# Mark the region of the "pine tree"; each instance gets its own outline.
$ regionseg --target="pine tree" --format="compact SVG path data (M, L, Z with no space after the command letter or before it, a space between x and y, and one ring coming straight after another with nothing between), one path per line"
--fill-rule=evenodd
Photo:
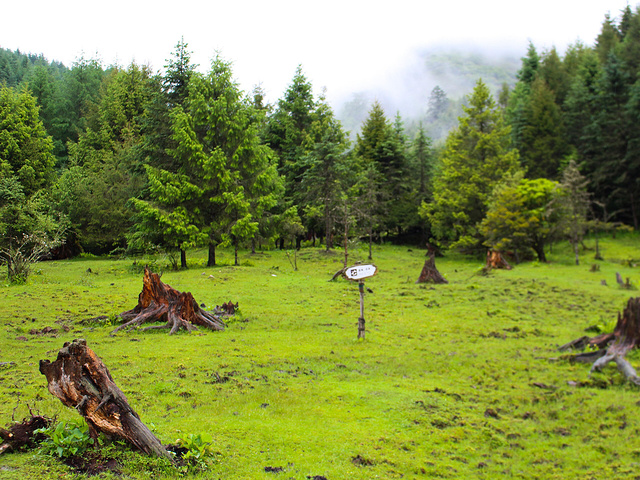
M279 100L276 109L268 119L265 137L266 141L279 157L278 172L285 180L285 197L290 204L301 205L304 194L300 185L304 174L304 168L302 160L306 156L305 144L311 126L315 119L314 113L317 107L316 102L313 97L312 86L303 73L302 67L298 66L292 82L287 89L283 98Z
M215 250L217 245L234 245L238 262L237 253L240 245L254 236L258 227L257 219L276 204L281 187L276 169L275 157L271 149L261 143L262 114L243 93L233 78L230 64L217 56L212 62L211 69L207 75L194 75L190 80L189 93L184 106L176 106L171 113L173 137L176 146L170 152L179 168L177 172L148 168L150 184L158 186L156 191L151 190L151 201L138 202L139 211L152 222L167 217L173 221L160 225L166 238L172 229L180 233L181 249L202 243L209 244L209 265L215 265Z
M590 201L590 196L587 190L588 181L580 172L575 161L571 160L564 170L560 187L560 194L557 201L559 205L562 229L573 248L575 256L575 263L579 266L579 246L587 229L587 217Z
M605 63L609 55L620 41L620 33L617 28L614 21L611 18L609 13L607 13L601 27L601 31L597 38L595 49L601 62Z
M429 97L428 102L427 117L427 121L434 122L438 120L447 110L449 105L449 101L445 93L440 86L436 85L432 90Z
M469 98L469 106L464 107L465 116L459 118L459 127L449 134L441 160L442 165L434 180L433 202L429 204L422 203L421 213L428 219L433 233L440 243L466 249L475 249L481 246L482 237L478 230L479 224L486 215L488 198L496 184L502 181L505 176L512 174L519 168L517 151L510 149L510 128L504 125L501 113L486 86L480 79Z
M555 103L560 106L564 103L570 84L570 79L567 73L564 65L557 52L555 46L551 50L543 54L541 63L538 72L538 77L544 80L549 90L553 92Z
M623 159L627 157L628 143L633 127L629 122L628 111L630 80L622 63L616 54L611 53L597 80L592 115L582 131L581 142L578 150L583 160L584 173L590 180L590 188L596 200L606 204L609 211L618 211L627 212L626 219L630 219L629 212L628 179Z
M385 220L383 228L387 231L395 231L399 233L406 224L411 211L411 200L408 195L406 160L404 144L404 135L401 124L398 120L393 124L388 120L379 102L374 102L368 116L357 137L355 152L365 167L371 164L385 180L382 197L395 200L387 205L387 210L384 215Z
M554 179L558 177L561 163L564 157L570 153L570 147L566 141L566 135L560 109L555 102L555 96L542 78L537 78L532 84L527 106L521 128L520 140L517 146L520 153L521 160L529 178L543 178Z
M356 174L347 152L350 145L347 137L340 123L335 117L333 111L324 98L321 97L315 114L316 118L310 127L306 148L309 152L304 159L305 165L301 186L303 188L306 212L309 217L317 216L324 226L326 250L333 248L333 229L343 194L347 192Z

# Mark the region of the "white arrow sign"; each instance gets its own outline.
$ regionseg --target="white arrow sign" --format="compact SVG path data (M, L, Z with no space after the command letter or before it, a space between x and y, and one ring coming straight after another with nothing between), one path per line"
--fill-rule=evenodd
M377 272L377 267L374 265L356 265L345 269L344 275L349 279L354 280L358 280L372 276Z

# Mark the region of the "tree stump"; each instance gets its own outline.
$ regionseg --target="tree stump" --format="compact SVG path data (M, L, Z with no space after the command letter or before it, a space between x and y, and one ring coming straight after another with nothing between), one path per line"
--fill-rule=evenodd
M143 289L139 296L137 306L131 310L123 312L119 316L126 322L112 331L112 335L124 328L136 328L144 323L167 322L163 325L155 325L149 326L144 329L170 329L170 335L182 329L189 331L197 330L196 325L204 326L213 330L224 330L225 324L219 315L202 310L190 292L180 292L162 282L159 275L151 272L145 266L143 282Z
M44 436L40 433L41 439L35 432L36 430L49 427L53 421L50 418L32 414L31 418L25 419L20 423L15 423L7 429L0 428L0 439L3 441L0 445L0 454L12 450L16 451L23 447L31 448L35 447Z
M582 342L582 345L590 345L599 347L599 351L580 354L571 357L572 361L584 362L593 361L592 370L600 371L608 362L614 361L622 374L632 383L640 386L640 380L631 364L624 358L631 349L640 346L640 297L630 298L623 312L618 314L618 320L613 332L599 335ZM572 342L560 348L571 346Z
M489 270L494 269L502 269L511 270L512 268L510 264L506 260L500 251L492 250L488 250L486 264L485 268Z
M425 262L419 277L416 283L428 283L430 282L436 284L448 284L448 281L442 276L438 270L435 265L435 251L429 248L428 257Z
M60 400L66 406L76 409L84 418L88 424L91 437L95 439L100 432L123 439L144 453L161 457L172 458L159 441L142 422L136 412L130 407L124 394L114 382L107 368L98 356L86 346L86 340L77 339L72 342L67 342L59 352L56 361L40 360L39 370L47 379L49 392Z

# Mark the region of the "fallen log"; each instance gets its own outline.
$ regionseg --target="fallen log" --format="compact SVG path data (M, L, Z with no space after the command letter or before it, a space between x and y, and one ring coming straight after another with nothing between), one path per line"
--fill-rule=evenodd
M180 292L162 282L159 275L152 272L145 266L143 281L143 288L139 296L136 307L119 315L126 322L119 326L111 332L112 335L123 329L137 328L144 323L167 322L163 325L152 325L142 329L169 329L171 335L182 329L190 332L197 329L196 325L203 326L213 330L224 330L225 326L220 314L207 312L200 307L190 292Z
M561 350L570 345L597 346L600 350L575 355L568 358L573 362L592 363L591 372L600 371L610 362L615 362L619 371L623 374L628 381L640 386L640 379L637 375L635 370L625 357L629 351L640 346L640 297L629 299L623 312L618 314L618 319L613 333L602 334L592 338L587 338L583 337L560 347Z
M85 419L89 427L90 436L95 440L100 432L122 439L146 454L172 459L160 442L142 422L136 412L130 407L124 394L114 382L107 368L99 357L86 346L86 341L81 338L64 344L55 361L41 360L39 364L39 370L47 379L49 392L60 400L66 406L76 409Z

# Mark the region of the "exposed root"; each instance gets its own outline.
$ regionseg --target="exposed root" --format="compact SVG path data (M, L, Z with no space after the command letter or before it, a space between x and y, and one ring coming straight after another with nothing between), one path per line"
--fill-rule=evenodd
M215 313L207 312L200 307L190 292L180 292L161 282L159 275L151 272L145 267L143 283L143 289L139 296L138 303L134 309L121 313L120 316L125 322L112 331L112 335L121 330L137 328L146 323L166 322L162 325L147 326L144 330L155 329L168 329L170 334L183 330L192 331L197 330L197 326L202 326L214 330L224 330L226 325L222 319L225 312L217 309ZM237 308L237 304L228 303L225 307L231 306Z

